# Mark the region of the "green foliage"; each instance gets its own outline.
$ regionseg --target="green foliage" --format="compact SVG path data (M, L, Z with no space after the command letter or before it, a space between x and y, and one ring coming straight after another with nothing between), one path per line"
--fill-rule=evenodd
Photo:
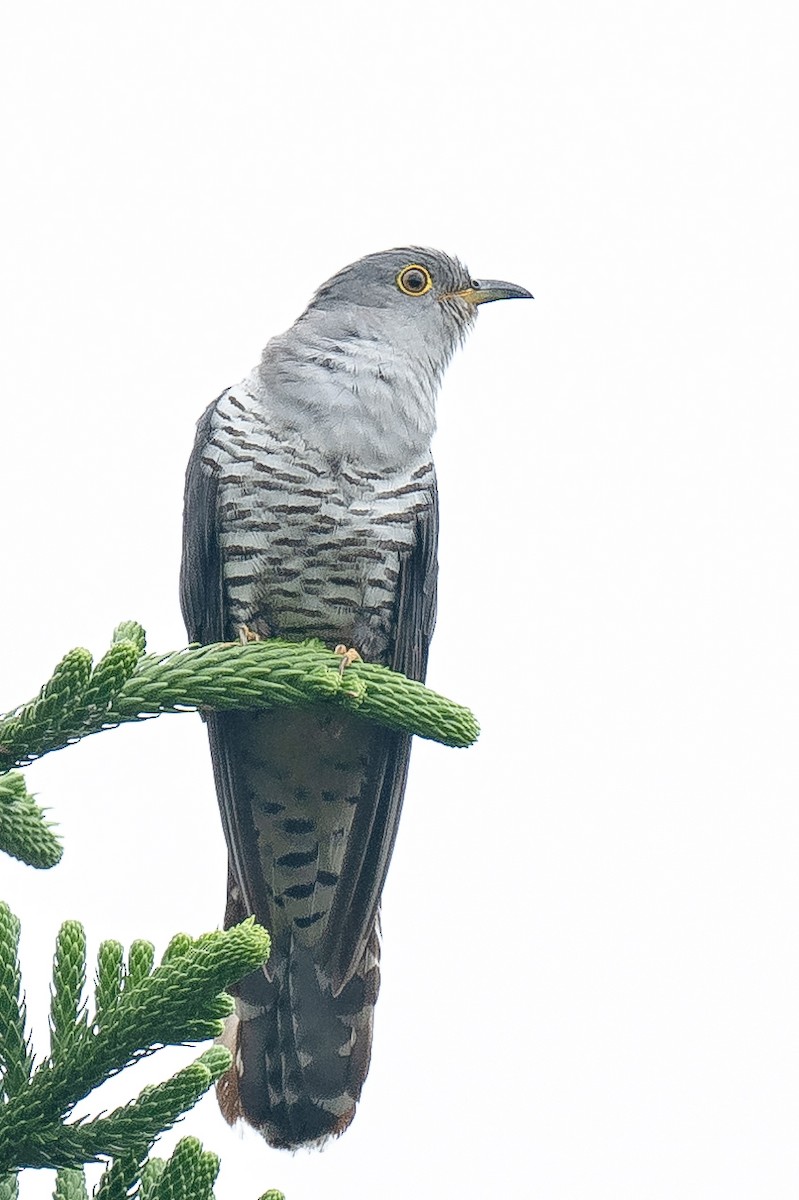
M105 1024L116 1005L120 995L124 974L124 949L121 943L113 940L108 940L101 943L98 953L97 970L95 986L95 1020L98 1027ZM165 955L162 961L166 961Z
M77 921L67 921L62 925L57 938L54 960L50 1015L51 1035L51 1061L59 1061L68 1057L73 1047L85 1037L88 1020L86 1006L82 1001L85 983L86 941L83 928Z
M230 1051L216 1044L168 1080L145 1088L135 1100L101 1117L68 1121L76 1104L112 1075L161 1046L183 1044L218 1036L234 1003L223 989L265 962L269 951L269 935L251 919L227 931L210 933L194 939L182 933L173 939L157 967L151 943L140 940L132 943L125 966L122 948L117 942L102 942L98 955L92 1015L86 997L86 942L83 927L73 920L63 924L57 938L51 991L49 1056L36 1065L30 1049L18 963L19 922L5 903L0 902L0 1200L16 1196L16 1173L24 1167L58 1167L55 1200L86 1200L83 1163L112 1159L94 1195L104 1200L127 1200L134 1186L153 1200L210 1198L219 1163L193 1139L183 1139L166 1166L143 1164L156 1137L182 1117L230 1065Z
M0 1176L0 1200L17 1200L19 1192L17 1174L9 1174L4 1176Z
M21 980L18 959L20 922L4 902L0 902L0 1097L12 1098L20 1093L26 1086L32 1071L33 1057L27 1033L27 1022L25 1005L21 990Z
M62 855L62 848L43 812L27 791L23 775L15 770L0 776L0 848L10 855L36 868L50 868L58 863ZM4 750L0 743L0 753Z
M357 661L342 670L342 658L317 641L294 643L277 640L197 646L166 655L145 655L145 632L136 622L124 622L115 629L111 647L93 668L91 654L81 647L66 654L35 699L0 718L0 773L0 806L0 849L36 867L52 867L60 860L62 847L18 772L9 771L81 738L127 722L138 721L166 713L210 708L218 710L265 709L321 703L335 703L389 728L462 748L475 742L479 731L473 713L418 683L378 665Z
M83 1164L107 1159L108 1165L94 1194L95 1200L211 1200L220 1162L193 1138L182 1138L168 1161L147 1157L158 1134L172 1127L230 1065L230 1052L216 1045L170 1079L144 1089L135 1100L100 1117L70 1120L75 1106L112 1075L164 1045L191 1043L218 1036L233 1003L224 989L264 963L269 951L269 935L252 921L195 939L179 933L155 967L153 946L144 940L133 941L126 959L120 943L108 940L99 946L91 1014L86 993L86 937L79 922L65 921L56 940L50 1010L50 1055L37 1064L32 1053L18 963L19 920L0 901L0 1200L18 1200L18 1172L25 1167L57 1167L54 1200L88 1200ZM342 659L319 642L289 643L277 640L192 647L169 655L146 655L144 630L133 621L116 628L110 648L95 665L88 650L78 648L65 655L35 699L0 718L0 850L38 868L54 867L62 853L59 841L16 767L96 732L168 712L273 708L323 703L337 704L387 727L455 746L469 746L479 734L472 712L385 668L358 661L342 669ZM281 1192L270 1189L260 1200L285 1200Z
M156 1176L151 1170L152 1181L142 1200L177 1200L185 1196L194 1197L198 1200L206 1200L214 1194L212 1190L219 1168L219 1161L216 1155L204 1151L196 1138L186 1137L178 1143L169 1161L158 1165Z
M71 1168L62 1168L57 1173L53 1200L88 1200L88 1196L83 1169Z
M92 670L92 659L87 649L69 651L36 698L0 719L0 770L20 765L80 738L109 727L165 713L199 709L263 709L323 702L337 703L385 726L455 746L467 746L477 738L478 728L471 712L405 677L375 664L356 661L341 671L341 658L316 640L295 643L278 640L196 646L165 655L144 655L144 631L129 621L117 627L111 648Z

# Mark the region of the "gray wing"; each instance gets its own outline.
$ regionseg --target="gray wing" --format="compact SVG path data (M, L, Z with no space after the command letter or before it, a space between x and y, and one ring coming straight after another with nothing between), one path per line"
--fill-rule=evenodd
M180 579L180 597L183 616L190 642L208 643L225 639L224 587L217 534L217 487L215 475L202 466L203 453L210 436L210 427L217 399L206 410L198 423L195 441L187 469L184 497L183 545Z
M204 451L210 438L211 422L221 395L206 410L198 423L195 441L187 468L184 498L183 545L180 578L180 601L189 641L204 644L225 640L228 636L224 581L218 536L217 481L214 471L203 464ZM242 715L235 712L207 712L205 716L221 818L229 853L232 881L242 890L239 909L232 908L229 900L225 923L226 928L254 913L265 926L272 927L272 915L263 884L257 850L257 836L249 803L237 803L235 736Z
M372 752L369 779L363 791L368 792L356 809L322 951L336 991L344 987L357 966L374 925L397 831L408 771L411 737L382 729L379 747ZM438 499L435 478L429 491L429 506L417 517L414 548L401 562L395 613L395 636L388 665L411 678L424 681L436 613L438 521Z

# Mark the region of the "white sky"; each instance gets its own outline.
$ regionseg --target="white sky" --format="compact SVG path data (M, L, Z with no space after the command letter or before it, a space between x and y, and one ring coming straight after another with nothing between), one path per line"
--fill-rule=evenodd
M271 1152L254 1133L228 1132L209 1097L181 1126L223 1156L219 1200L253 1200L270 1185L294 1200L490 1196L633 1200L796 1196L799 1184L799 798L797 794L796 342L797 297L796 8L784 3L334 4L86 3L21 3L6 11L0 42L0 109L3 113L2 386L3 638L0 709L29 698L71 645L102 651L120 618L140 619L155 650L183 644L177 589L183 474L196 420L210 399L249 370L267 337L289 325L322 279L360 254L412 241L457 252L475 273L528 285L536 303L491 305L445 380L436 445L442 503L441 598L429 682L475 708L485 731L469 752L418 744L384 908L384 969L372 1067L355 1125L322 1154ZM34 766L28 780L62 825L66 857L50 874L2 862L2 893L24 922L24 967L39 1048L44 1048L49 962L59 921L79 917L91 938L149 936L161 950L173 931L216 927L224 910L225 859L203 729L197 717L173 717L96 738ZM156 1057L134 1082L163 1075L189 1054ZM24 1196L50 1191L31 1174ZM132 1094L121 1079L106 1103Z

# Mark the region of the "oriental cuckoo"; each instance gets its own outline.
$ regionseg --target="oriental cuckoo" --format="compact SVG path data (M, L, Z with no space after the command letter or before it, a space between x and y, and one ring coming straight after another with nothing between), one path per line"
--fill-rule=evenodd
M531 296L522 286L493 280L474 280L459 261L439 251L410 247L370 255L345 268L321 286L291 328L269 341L255 370L212 403L200 420L186 479L181 601L190 641L204 643L247 637L317 638L423 681L436 610L437 494L431 451L436 395L446 366L485 302ZM233 1065L218 1087L223 1113L231 1122L242 1116L278 1148L320 1143L349 1126L368 1068L379 979L378 912L406 784L411 739L330 705L263 712L217 712L206 716L213 766L229 857L226 928L253 914L272 934L269 963L234 987L236 1010L223 1038L233 1051Z

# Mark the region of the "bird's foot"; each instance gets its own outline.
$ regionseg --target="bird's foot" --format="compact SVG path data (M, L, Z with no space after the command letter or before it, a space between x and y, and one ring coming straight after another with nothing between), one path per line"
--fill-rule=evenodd
M352 648L348 648L343 644L338 644L334 649L334 654L341 657L341 662L339 668L340 674L343 674L345 669L354 662L363 660L358 651Z
M238 628L238 632L239 642L243 645L253 642L262 641L262 635L256 631L252 630L245 624L241 624Z

